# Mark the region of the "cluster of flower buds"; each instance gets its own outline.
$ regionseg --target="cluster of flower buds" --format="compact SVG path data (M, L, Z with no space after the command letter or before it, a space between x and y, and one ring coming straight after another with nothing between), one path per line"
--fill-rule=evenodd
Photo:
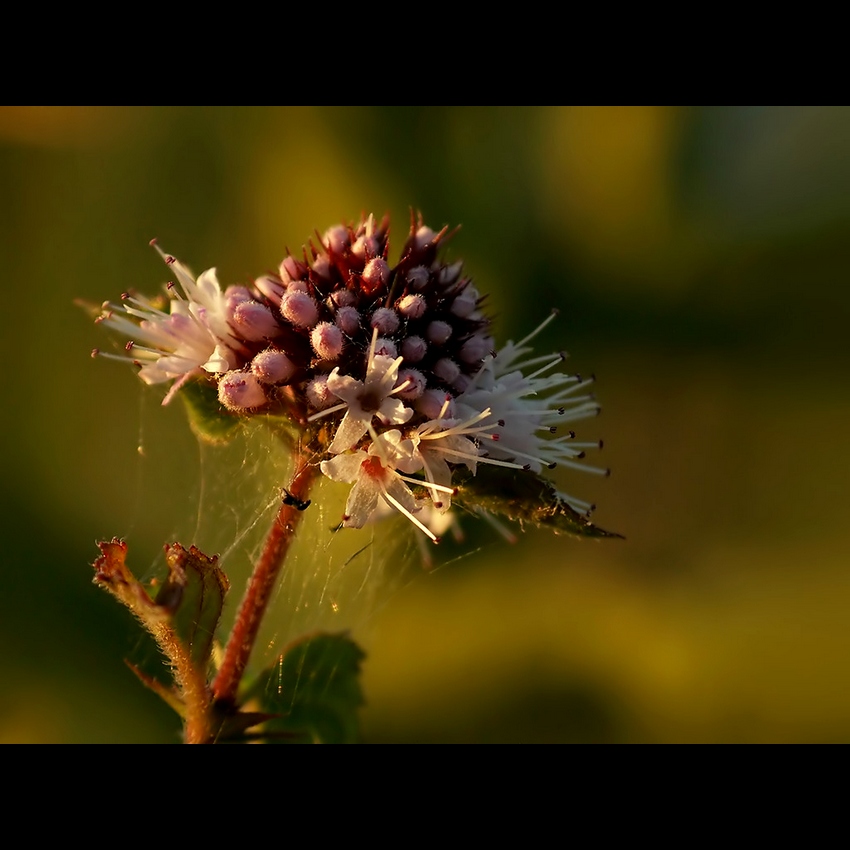
M160 251L178 281L167 285L169 299L157 301L126 292L118 305L105 303L99 321L131 338L124 355L103 355L134 362L146 384L174 382L162 403L167 403L188 380L215 382L223 415L282 412L300 426L321 457L321 471L332 480L353 483L342 524L359 528L386 504L401 512L433 539L437 536L416 516L426 504L441 514L450 509L455 471L464 466L473 476L481 463L539 472L562 464L604 474L608 471L579 463L587 449L601 447L601 442L578 443L572 430L558 427L598 414L598 405L586 389L593 379L559 372L563 354L532 358L527 343L552 317L526 339L497 351L480 295L460 262L446 264L439 255L449 229L434 232L415 217L397 264L389 265L388 220L377 225L371 215L354 226L338 225L305 248L300 259L288 253L276 274L266 274L250 284L221 288L213 268L196 278L178 260ZM571 508L588 514L592 505L564 495Z

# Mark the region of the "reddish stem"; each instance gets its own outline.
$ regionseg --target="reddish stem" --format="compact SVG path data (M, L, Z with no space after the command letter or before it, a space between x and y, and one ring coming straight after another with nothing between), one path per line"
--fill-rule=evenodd
M267 537L263 551L255 567L239 609L234 626L224 651L224 658L211 687L215 701L235 705L238 688L256 639L263 616L301 517L298 502L305 502L311 486L318 472L318 467L309 465L304 457L300 455L289 490L291 498L282 503Z

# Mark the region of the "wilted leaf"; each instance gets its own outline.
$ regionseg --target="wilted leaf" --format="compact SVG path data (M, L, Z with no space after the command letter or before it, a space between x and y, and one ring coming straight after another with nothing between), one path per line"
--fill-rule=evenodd
M143 681L182 714L178 702L202 711L208 698L207 671L213 636L228 587L227 579L216 565L216 558L209 558L193 546L187 551L179 543L165 546L169 574L154 600L126 566L127 545L123 540L98 543L102 555L94 563L95 572L94 583L107 590L129 608L153 637L169 661L179 690L179 699L168 689L155 683L133 668Z
M217 565L217 556L209 557L192 545L188 551L178 543L164 546L169 573L156 598L156 603L171 612L174 629L189 651L193 663L200 669L204 669L209 660L215 632L221 613L225 596L229 588L229 583L224 573Z
M258 701L263 711L277 716L263 727L269 741L304 743L356 743L360 737L357 711L363 701L359 682L360 664L365 655L355 642L341 634L317 634L300 639L289 646L273 667L261 675L249 695Z
M480 464L475 476L468 473L461 477L457 494L452 501L471 510L482 509L520 523L529 523L537 527L550 529L556 533L568 533L579 536L599 538L623 538L620 534L607 531L595 525L585 516L577 512L567 504L550 481L531 471L510 469Z

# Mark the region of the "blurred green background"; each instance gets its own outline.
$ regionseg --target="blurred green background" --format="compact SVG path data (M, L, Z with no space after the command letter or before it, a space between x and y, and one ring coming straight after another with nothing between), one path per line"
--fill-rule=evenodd
M850 110L829 108L0 108L0 257L9 303L3 312L3 590L0 599L0 742L167 742L179 739L176 720L121 662L151 658L128 615L91 584L96 539L126 536L132 566L152 575L166 539L219 551L229 528L251 533L257 510L254 475L216 478L217 459L191 436L180 405L159 407L160 396L117 363L90 360L89 351L109 340L72 301L113 299L131 286L152 295L168 277L148 242L153 237L197 272L215 264L223 283L250 281L318 231L366 212L391 213L398 251L413 207L433 226L463 225L450 247L490 298L498 339L519 338L557 306L561 315L540 340L541 350L569 349L572 369L596 373L603 415L581 429L588 438L603 437L610 480L570 473L557 478L565 490L598 502L597 523L627 536L625 541L588 542L529 531L512 547L487 528L466 527L472 554L428 573L415 566L387 600L364 591L354 635L365 646L363 731L367 741L523 742L840 741L850 740L850 586L846 517L850 494L848 317L850 310ZM288 594L282 594L273 616L285 619Z

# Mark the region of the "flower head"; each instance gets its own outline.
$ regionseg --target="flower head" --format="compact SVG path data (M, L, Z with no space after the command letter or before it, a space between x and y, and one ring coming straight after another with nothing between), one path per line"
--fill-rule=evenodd
M212 268L196 280L182 264L162 253L181 286L169 285L170 307L135 295L125 295L120 306L106 305L99 321L131 338L125 359L136 363L146 384L174 381L166 401L191 378L213 389L223 416L249 416L264 411L286 416L302 430L302 441L321 456L321 470L330 479L352 484L343 525L360 528L383 505L390 505L435 539L416 513L445 517L459 484L488 466L532 477L559 466L606 472L581 463L587 450L601 447L601 442L578 442L571 424L598 414L599 406L587 389L593 380L560 371L565 355L534 357L528 344L553 317L526 338L497 350L483 299L461 262L446 263L439 254L452 234L445 228L436 233L415 216L397 263L389 263L389 223L369 217L354 225L337 225L303 248L302 256L286 255L276 272L222 290ZM593 506L581 499L558 495L574 512L589 513Z

